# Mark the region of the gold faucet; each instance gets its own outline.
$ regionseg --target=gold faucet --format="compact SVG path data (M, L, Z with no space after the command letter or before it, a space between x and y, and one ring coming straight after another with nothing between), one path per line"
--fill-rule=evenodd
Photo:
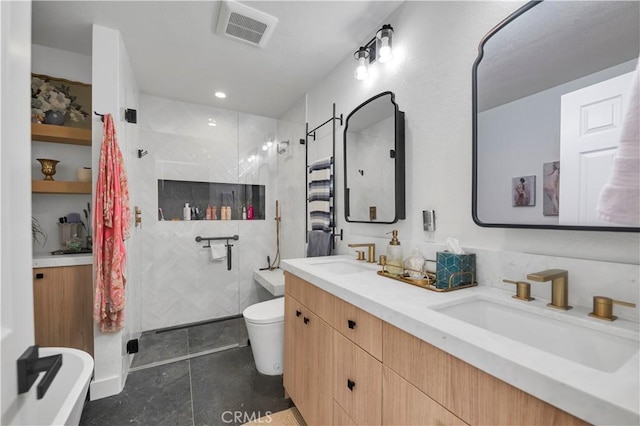
M367 262L370 263L374 263L376 262L375 257L375 244L373 243L362 243L358 244L348 244L348 247L354 248L359 247L368 247L368 257ZM359 260L363 260L360 255L359 254L358 259Z
M527 279L540 282L552 281L552 292L551 303L546 305L557 309L568 310L573 307L568 305L568 271L560 269L550 269L542 271L528 274Z

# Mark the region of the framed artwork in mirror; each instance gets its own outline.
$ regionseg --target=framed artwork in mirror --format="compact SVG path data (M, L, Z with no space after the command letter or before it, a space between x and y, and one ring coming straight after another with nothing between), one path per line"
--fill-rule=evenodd
M535 206L535 186L536 178L535 174L530 176L524 176L512 178L512 185L513 207L518 207Z

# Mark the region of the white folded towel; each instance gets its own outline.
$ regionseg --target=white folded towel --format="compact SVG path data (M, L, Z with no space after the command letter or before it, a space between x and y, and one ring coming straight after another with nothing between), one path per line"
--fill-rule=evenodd
M214 261L221 261L225 259L226 257L226 246L223 244L211 244L210 250L211 254L211 260Z
M603 220L626 225L640 226L640 81L640 61L636 69L629 103L618 148L613 161L613 170L608 182L602 190L596 209Z

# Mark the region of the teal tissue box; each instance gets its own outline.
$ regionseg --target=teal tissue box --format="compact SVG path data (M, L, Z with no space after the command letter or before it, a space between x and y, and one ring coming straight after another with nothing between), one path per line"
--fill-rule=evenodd
M457 254L446 251L444 252L437 252L436 281L436 287L439 289L445 289L451 287L457 287L463 285L472 284L475 282L476 262L475 254Z

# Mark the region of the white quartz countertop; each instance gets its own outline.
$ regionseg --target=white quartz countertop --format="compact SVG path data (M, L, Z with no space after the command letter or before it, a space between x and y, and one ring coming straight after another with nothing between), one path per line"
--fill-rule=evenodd
M280 296L284 295L284 290L285 286L283 270L281 269L276 269L272 270L256 270L253 275L254 279L273 295L276 296Z
M594 424L640 424L640 358L637 352L615 372L600 371L451 317L431 308L478 295L518 307L524 302L529 309L545 309L553 317L575 323L588 321L589 328L637 341L640 328L637 323L624 320L609 322L588 318L589 309L578 307L568 311L555 311L545 305L550 301L538 298L530 303L511 299L512 293L488 286L481 286L445 293L434 292L377 275L377 266L355 261L352 256L331 256L331 257L282 260L281 267L285 270L474 366L479 369L567 412ZM335 274L325 267L313 266L330 259L348 260L364 268L362 272Z
M85 254L49 255L51 254L43 255L34 255L32 266L34 268L49 267L75 266L84 265L91 265L93 262L93 256L90 252Z

